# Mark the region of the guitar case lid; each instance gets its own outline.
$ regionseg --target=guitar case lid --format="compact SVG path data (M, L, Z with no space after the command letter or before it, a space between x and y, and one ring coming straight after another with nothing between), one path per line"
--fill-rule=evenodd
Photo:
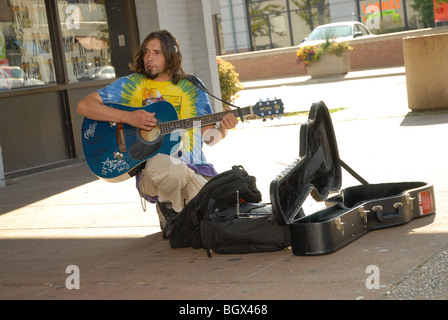
M283 225L290 225L305 215L302 209L303 204L310 194L315 199L320 201L325 200L332 191L340 191L342 179L341 167L336 139L330 114L323 101L312 104L307 122L302 124L300 130L300 144L299 159L294 162L272 181L270 185L270 195L273 213L277 216L279 223Z

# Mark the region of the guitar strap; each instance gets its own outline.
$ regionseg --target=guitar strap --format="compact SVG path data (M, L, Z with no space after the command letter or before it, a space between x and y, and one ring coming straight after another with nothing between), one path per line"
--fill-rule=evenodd
M241 110L240 107L239 107L221 99L217 97L211 93L209 91L198 78L193 75L188 75L185 77L197 87L201 90L205 92L205 93L218 100L225 104L230 106L236 108L238 112L238 114L242 122L244 122L244 118Z

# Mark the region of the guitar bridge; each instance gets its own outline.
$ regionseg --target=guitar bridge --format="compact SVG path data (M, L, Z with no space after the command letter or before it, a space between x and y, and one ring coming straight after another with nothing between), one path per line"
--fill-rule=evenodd
M116 128L116 136L117 142L120 152L122 152L122 153L126 152L126 146L124 132L123 123L117 123Z

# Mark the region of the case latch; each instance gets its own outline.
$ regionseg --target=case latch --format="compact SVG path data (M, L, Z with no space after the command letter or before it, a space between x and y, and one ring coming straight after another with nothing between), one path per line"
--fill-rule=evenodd
M407 193L405 196L406 202L409 206L410 204L410 208L413 209L413 200L416 198L412 198L410 193Z
M336 220L335 218L335 222L336 228L337 230L341 230L341 234L344 235L344 224L346 223L342 222L341 218L337 218Z
M367 215L370 210L365 210L364 206L360 206L359 209L359 213L361 217L362 218L363 218L365 223L367 223L368 216Z

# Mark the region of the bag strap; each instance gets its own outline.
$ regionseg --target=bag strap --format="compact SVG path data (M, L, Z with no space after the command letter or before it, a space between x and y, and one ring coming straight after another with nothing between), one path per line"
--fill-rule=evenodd
M208 258L212 258L211 249L211 242L213 235L214 231L215 231L217 226L213 221L212 216L214 215L213 208L214 204L214 200L212 198L209 202L207 210L207 214L210 215L210 219L211 221L209 230L204 234L205 239L203 239L203 244L206 250Z
M242 122L244 122L244 118L240 107L237 106L221 99L212 94L203 84L198 78L193 75L186 75L186 78L191 82L197 87L201 90L205 92L205 93L218 100L225 104L226 104L237 109L238 113L239 116Z
M339 158L339 162L341 166L342 167L356 179L364 185L370 184L358 174L343 161L340 159Z

